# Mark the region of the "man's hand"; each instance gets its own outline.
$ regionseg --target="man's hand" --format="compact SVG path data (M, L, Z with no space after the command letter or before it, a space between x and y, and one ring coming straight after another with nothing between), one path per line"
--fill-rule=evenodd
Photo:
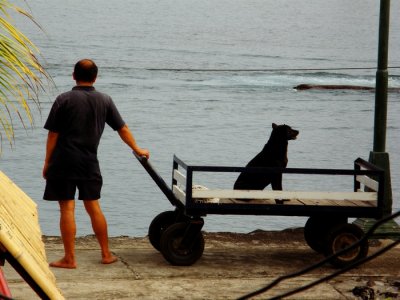
M58 140L59 133L58 133L50 131L49 130L46 145L46 154L45 161L42 173L43 178L45 179L47 178L46 173L47 175L48 166L48 162L49 162Z
M150 153L148 149L141 149L141 148L135 151L135 153L139 156L143 156L147 158L145 159L149 159L150 157Z
M45 163L42 171L42 175L44 179L47 179L47 175L46 177L48 167L48 163L46 161Z

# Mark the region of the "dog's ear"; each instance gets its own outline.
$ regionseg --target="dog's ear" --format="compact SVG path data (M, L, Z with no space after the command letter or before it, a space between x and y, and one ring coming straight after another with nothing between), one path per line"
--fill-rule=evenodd
M272 128L274 129L278 127L278 125L274 123L272 123Z

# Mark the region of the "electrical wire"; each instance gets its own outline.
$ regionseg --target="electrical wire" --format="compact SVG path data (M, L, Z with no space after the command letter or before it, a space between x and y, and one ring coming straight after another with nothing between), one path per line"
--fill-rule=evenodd
M341 250L330 256L314 264L299 271L286 275L281 276L266 286L260 289L238 298L238 300L248 299L255 296L265 292L269 290L283 281L291 278L300 276L325 264L333 258L337 257L350 250L356 247L365 241L368 237L372 235L375 230L384 223L393 219L400 216L400 210L394 214L388 216L374 223L374 224L360 240L346 248ZM272 298L270 299L280 299L287 296L303 291L327 280L331 279L364 263L384 253L400 243L400 239L394 242L383 248L371 255L357 261L344 268L311 283L300 287L288 292Z
M357 261L346 267L335 272L320 279L314 281L306 285L300 287L293 290L274 297L268 299L271 300L276 300L281 299L308 289L323 282L331 279L352 269L373 259L386 252L394 247L400 243L400 240L397 240L382 248L373 254Z

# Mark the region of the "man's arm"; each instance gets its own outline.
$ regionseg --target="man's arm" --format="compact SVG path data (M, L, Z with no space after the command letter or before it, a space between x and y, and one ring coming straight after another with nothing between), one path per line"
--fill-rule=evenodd
M44 165L42 173L44 178L46 179L46 175L48 167L48 164L55 148L58 139L59 133L50 131L49 130L48 134L46 146L46 153Z
M150 155L148 150L140 148L136 143L135 139L134 139L133 135L126 124L120 129L119 128L118 133L121 138L136 154L140 156L145 156L148 160Z

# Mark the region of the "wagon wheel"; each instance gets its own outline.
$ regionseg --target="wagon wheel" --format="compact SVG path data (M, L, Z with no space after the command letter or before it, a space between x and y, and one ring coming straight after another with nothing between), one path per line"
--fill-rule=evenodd
M307 221L304 228L304 236L305 240L310 247L311 248L315 251L319 253L323 252L323 242L322 238L324 235L323 225L322 220L320 220L314 217L310 217Z
M334 228L341 225L347 224L347 219L341 218L337 218L333 219L325 216L321 217L311 216L307 221L304 228L304 236L305 240L310 247L310 248L319 253L323 253L327 238L327 236L332 230Z
M181 222L172 225L167 228L162 235L160 244L162 253L165 259L169 262L174 265L183 266L187 266L191 265L197 261L202 255L204 250L204 239L201 230L197 232L196 236L190 238L191 242L189 243L182 243L185 233L189 225L185 222Z
M161 250L160 245L160 243L161 237L164 231L171 225L179 221L178 215L178 211L165 211L156 216L151 223L149 227L148 234L150 243L155 249L159 251Z
M327 257L344 249L350 246L360 240L364 236L364 232L361 228L354 224L345 224L335 227L328 236L326 245L324 253ZM353 263L361 259L366 257L368 253L368 241L364 240L363 242L353 249L347 251L341 255L331 259L330 262L333 266L341 268Z

